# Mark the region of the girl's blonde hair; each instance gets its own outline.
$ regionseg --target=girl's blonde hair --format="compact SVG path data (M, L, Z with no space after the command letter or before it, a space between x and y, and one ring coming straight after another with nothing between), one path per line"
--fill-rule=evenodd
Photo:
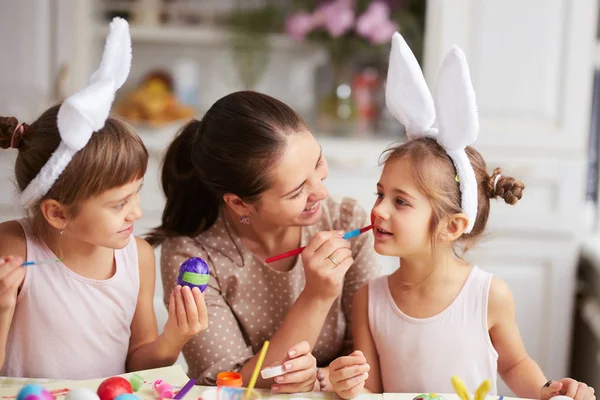
M427 196L433 209L433 216L430 222L430 232L432 232L432 244L436 243L435 231L440 221L445 217L462 212L461 207L461 195L456 171L452 161L443 148L432 138L422 137L388 149L383 155L383 163L398 159L409 159L414 178L419 190ZM514 205L520 200L525 186L522 182L511 177L502 175L498 180L494 189L494 182L497 176L501 174L501 168L495 168L492 174L488 176L486 164L480 153L472 147L467 147L465 151L475 172L478 188L478 207L476 220L472 231L467 234L463 234L459 241L463 246L463 254L473 247L485 230L490 210L490 199L503 198L507 204Z
M48 224L40 210L40 205L44 200L53 199L69 208L70 217L76 216L81 202L110 189L118 187L143 177L146 171L148 160L148 153L142 141L125 123L113 118L108 118L103 128L94 134L86 146L76 154L49 191L37 204L28 211L34 232L37 238L43 240L48 231ZM23 124L19 128L19 121L13 117L0 117L0 147L6 149L11 147L19 149L15 165L16 182L21 192L37 175L58 146L61 140L57 125L57 116L60 104L47 109L32 125Z

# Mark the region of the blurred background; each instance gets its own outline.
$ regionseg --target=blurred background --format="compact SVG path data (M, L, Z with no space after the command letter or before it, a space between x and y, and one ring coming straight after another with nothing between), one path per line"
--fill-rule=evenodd
M570 375L600 389L600 243L598 203L600 80L595 78L600 61L599 1L595 0L101 0L0 0L0 114L31 123L42 111L84 86L98 64L111 18L120 15L130 21L133 46L133 63L129 80L119 93L112 112L132 124L149 149L151 158L141 200L144 214L135 231L140 235L159 223L164 200L159 185L159 167L165 148L180 127L192 117L200 117L219 98L235 90L250 89L268 93L289 104L303 116L322 145L330 166L328 185L332 196L353 196L368 210L373 204L381 152L393 142L405 140L404 129L385 110L384 89L391 34L397 30L403 34L419 60L431 89L435 90L435 75L445 54L454 43L462 47L467 55L480 110L481 132L475 146L484 154L490 170L497 166L527 184L524 196L516 207L493 203L487 236L466 258L507 281L515 297L519 327L528 351L551 379ZM21 216L13 182L14 152L0 152L0 178L4 184L0 197L0 221ZM166 318L159 281L155 304L161 328ZM387 273L397 268L396 260L380 258ZM511 393L502 385L500 393Z

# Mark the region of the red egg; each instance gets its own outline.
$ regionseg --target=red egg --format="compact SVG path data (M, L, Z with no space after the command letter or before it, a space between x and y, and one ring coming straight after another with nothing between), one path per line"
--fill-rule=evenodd
M122 394L127 393L132 394L133 390L130 382L125 379L121 377L111 377L104 380L99 386L97 390L97 393L101 400L114 400L118 396Z

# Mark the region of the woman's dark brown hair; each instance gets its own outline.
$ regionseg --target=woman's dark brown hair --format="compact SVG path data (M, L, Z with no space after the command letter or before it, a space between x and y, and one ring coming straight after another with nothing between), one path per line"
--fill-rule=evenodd
M163 163L162 186L166 196L166 205L163 213L161 226L153 230L147 239L153 245L159 245L165 238L173 236L194 236L210 228L218 218L224 194L231 193L250 203L258 201L261 194L271 186L269 168L276 163L283 152L288 136L306 129L301 117L288 106L271 96L251 91L240 91L228 95L215 102L200 121L195 120L187 124L176 137L168 149Z
M47 231L47 224L40 210L40 205L44 200L53 199L70 208L70 217L76 216L79 203L110 189L118 187L143 177L147 168L148 154L143 142L125 123L113 118L108 118L103 128L93 134L85 147L77 153L45 196L28 211L36 237L43 238ZM0 117L0 147L4 149L13 147L19 150L15 165L15 173L18 189L22 192L37 175L58 146L61 140L57 125L57 116L60 104L47 109L32 125L22 124L22 131L15 117Z

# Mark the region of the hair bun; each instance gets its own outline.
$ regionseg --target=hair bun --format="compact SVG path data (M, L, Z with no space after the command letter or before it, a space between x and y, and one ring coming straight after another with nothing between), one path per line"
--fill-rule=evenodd
M0 148L4 149L13 148L19 148L20 146L24 130L29 126L25 124L19 124L18 118L12 117L0 117Z
M15 130L18 125L18 120L14 117L0 117L0 146L2 149L6 149L10 148L13 136Z
M501 175L501 168L495 168L492 175L488 177L487 188L487 194L490 199L494 199L499 197L503 198L506 203L512 205L516 204L522 197L522 194L525 187L522 182L512 177Z

